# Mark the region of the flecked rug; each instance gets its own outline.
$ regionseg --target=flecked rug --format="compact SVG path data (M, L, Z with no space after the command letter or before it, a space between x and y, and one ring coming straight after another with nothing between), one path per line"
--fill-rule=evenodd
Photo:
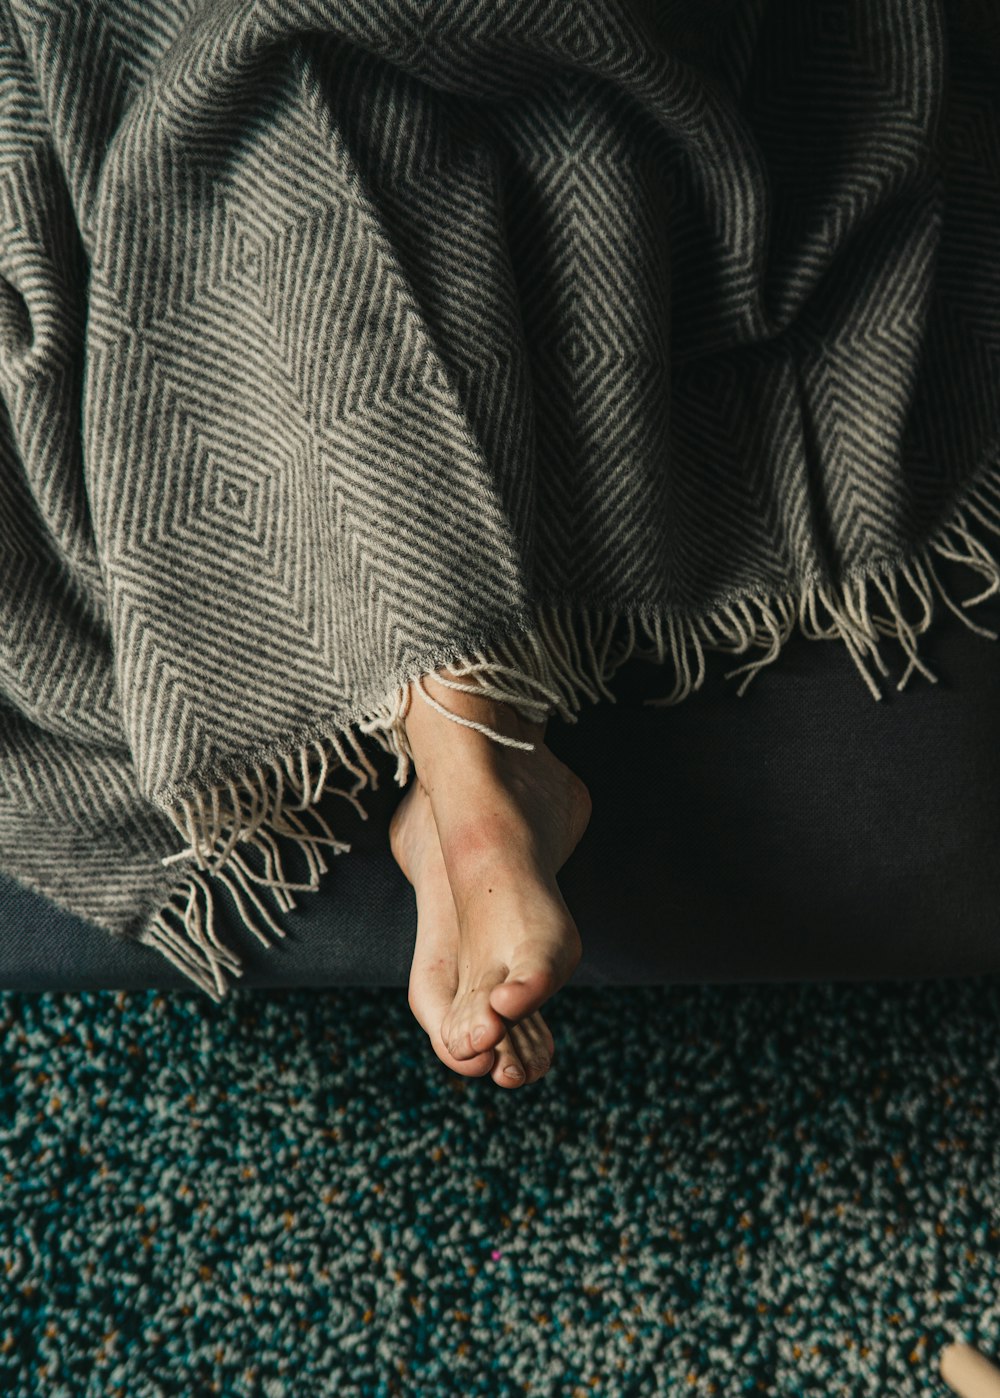
M435 1059L400 990L238 991L218 1007L195 993L0 994L2 1126L0 1390L17 1398L150 1398L154 1395L579 1395L947 1395L937 1367L941 1348L955 1338L1000 1355L1000 1088L1000 977L930 981L564 989L547 1007L557 1058L543 1082L511 1091L453 1074Z

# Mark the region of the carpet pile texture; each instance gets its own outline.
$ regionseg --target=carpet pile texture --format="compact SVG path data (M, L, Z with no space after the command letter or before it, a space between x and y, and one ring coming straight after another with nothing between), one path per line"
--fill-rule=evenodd
M931 981L563 990L546 1011L556 1039L556 1062L542 1083L510 1092L450 1073L436 1060L398 990L235 992L218 1006L193 993L4 994L0 999L0 1389L17 1398L163 1398L167 1395L373 1395L552 1395L773 1395L777 1398L943 1395L936 1355L953 1338L1000 1355L1000 977Z

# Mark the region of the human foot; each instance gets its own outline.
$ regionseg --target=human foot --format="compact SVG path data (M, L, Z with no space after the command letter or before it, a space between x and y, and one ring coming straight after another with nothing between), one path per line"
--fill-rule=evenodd
M526 721L513 707L482 695L434 687L448 710L519 741L535 743L533 752L500 745L484 734L443 717L418 693L412 692L406 724L418 782L429 803L458 923L456 990L440 1025L440 1040L451 1059L478 1065L478 1075L490 1070L485 1051L499 1046L512 1025L525 1023L573 974L583 953L579 933L554 877L583 835L590 818L591 800L585 784L543 744L545 725ZM403 837L422 799L409 793L395 813L389 842L405 873L410 841ZM426 1004L420 978L427 973L416 968L410 997ZM429 692L437 671L412 686ZM425 865L416 863L411 883L424 876ZM473 1031L481 1025L484 1035L473 1041ZM462 680L447 668L439 674ZM446 900L438 887L438 906Z
M496 1047L478 1052L471 1058L457 1059L449 1052L440 1029L455 1000L460 980L461 931L428 795L418 780L414 780L396 809L390 823L390 844L395 858L416 892L418 917L417 932L409 980L408 1004L416 1019L427 1032L435 1052L444 1064L458 1073L469 1076L491 1076L498 1085L509 1088L536 1081L549 1069L554 1053L553 1039L539 1011L510 1026Z

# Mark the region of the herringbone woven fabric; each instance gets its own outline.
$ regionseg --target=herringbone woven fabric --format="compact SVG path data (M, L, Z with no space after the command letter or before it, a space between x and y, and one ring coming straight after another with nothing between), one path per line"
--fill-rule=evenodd
M738 669L742 690L793 631L845 643L876 700L885 635L931 680L916 645L941 599L985 635L939 584L934 554L963 560L996 590L1000 573L988 536L1000 533L1000 32L989 0L268 0L0 0L0 865L14 877L109 932L153 945L217 999L241 966L212 929L212 885L227 883L259 937L277 931L264 899L292 904L277 835L308 852L313 888L326 867L319 847L348 850L312 808L341 769L355 778L348 800L376 778L360 735L395 753L401 786L411 771L404 717L423 674L448 663L534 718L613 696L606 682L634 654L673 666L669 706L701 684L704 648L764 652Z

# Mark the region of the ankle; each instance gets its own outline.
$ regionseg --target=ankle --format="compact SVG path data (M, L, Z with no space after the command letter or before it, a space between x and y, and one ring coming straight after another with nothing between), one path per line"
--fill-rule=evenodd
M431 672L421 677L422 684L411 682L406 721L406 733L420 778L443 765L479 766L488 775L505 746L489 735L469 726L472 722L519 743L543 744L547 719L539 723L525 719L512 704L486 695L457 690L438 683L438 672ZM475 677L456 677L459 683L475 682ZM446 678L455 677L445 670ZM448 712L442 713L435 703Z

